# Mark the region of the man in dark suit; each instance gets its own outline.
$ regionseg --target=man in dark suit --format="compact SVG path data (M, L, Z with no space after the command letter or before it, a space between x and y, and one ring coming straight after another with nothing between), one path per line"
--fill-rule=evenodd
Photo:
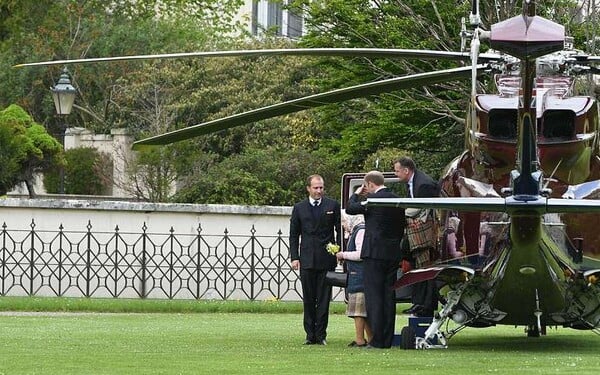
M306 335L305 345L315 344L326 345L329 305L333 288L327 283L325 278L327 271L335 269L337 262L335 256L328 253L326 248L328 243L341 244L341 208L338 202L323 196L324 192L324 179L318 175L310 175L307 180L308 198L294 205L290 221L289 241L290 247L291 265L294 270L300 270L300 278L302 287L304 315L303 322Z
M366 207L360 203L367 198L399 198L393 192L384 186L384 175L378 171L371 171L366 174L363 185L350 198L345 212L351 215L363 214L365 218L365 232L361 256L363 262L364 290L367 314L367 318L373 333L368 346L378 348L387 348L391 347L395 331L396 302L393 285L396 280L401 256L400 242L403 236L405 225L405 214L403 208L379 207L374 206Z
M417 169L413 160L408 157L402 157L394 161L394 171L399 180L408 184L408 196L417 198L434 197L438 197L440 193L440 189L439 184L424 172ZM437 293L434 280L430 280L413 285L412 300L413 306L404 312L423 317L432 317L435 309L437 309ZM431 240L431 245L420 248L416 248L411 243L411 253L415 267L420 268L428 266L432 263L431 255L435 249L436 239L432 224L430 233L424 234ZM433 221L433 216L430 212L427 220ZM419 217L413 220L421 220Z

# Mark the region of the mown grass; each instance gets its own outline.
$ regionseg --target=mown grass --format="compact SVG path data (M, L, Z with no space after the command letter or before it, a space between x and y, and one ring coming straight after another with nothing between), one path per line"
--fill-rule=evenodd
M600 364L600 338L591 332L552 328L545 337L527 338L521 328L497 327L482 329L465 329L450 341L450 348L445 350L409 351L394 348L386 350L366 350L346 347L353 337L352 321L339 312L330 315L328 346L303 346L301 304L280 302L258 303L262 311L250 304L252 313L231 311L248 308L245 302L194 302L212 311L189 310L188 301L164 301L185 307L183 312L158 312L158 307L164 308L163 301L141 301L153 305L154 312L133 312L130 301L101 300L102 304L114 306L111 313L71 312L67 309L55 309L48 313L7 312L8 302L6 298L0 298L0 305L5 312L0 314L0 374L330 374L385 374L389 373L456 374L516 373L533 374L594 374ZM406 324L406 317L398 315L397 329ZM38 303L53 307L53 302L44 299ZM280 313L276 305L295 311ZM72 306L84 302L68 299ZM9 299L16 305L23 306L24 302ZM339 310L343 305L333 304L333 310ZM121 302L130 307L114 308Z
M302 313L302 302L275 301L231 301L209 300L120 299L108 298L57 298L35 297L0 297L0 311L35 311L58 312L101 312L124 313L255 313ZM333 302L330 309L333 314L345 313L345 304L338 302Z

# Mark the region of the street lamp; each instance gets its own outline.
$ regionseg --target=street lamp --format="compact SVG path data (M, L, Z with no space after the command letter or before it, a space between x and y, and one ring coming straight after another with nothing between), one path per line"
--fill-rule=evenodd
M76 89L72 86L67 68L65 66L58 82L54 86L50 88L56 109L56 113L60 116L65 116L70 114L73 106L76 94ZM59 175L59 193L64 195L64 168L60 166ZM66 127L66 123L60 123L60 129L59 140L64 149L64 142Z
M76 89L72 86L69 75L68 69L65 67L60 77L58 82L55 86L50 88L53 98L55 105L56 111L58 115L66 115L70 114L73 106L76 93Z

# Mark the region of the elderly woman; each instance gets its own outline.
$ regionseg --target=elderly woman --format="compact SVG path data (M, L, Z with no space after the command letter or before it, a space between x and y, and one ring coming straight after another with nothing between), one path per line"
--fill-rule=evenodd
M346 251L337 253L336 256L339 261L345 261L348 274L347 287L348 301L346 315L354 319L355 331L355 339L347 346L354 347L362 347L367 346L368 340L372 335L367 321L367 317L363 284L363 271L361 255L362 244L365 230L364 219L363 215L349 215L343 214L343 220L344 228L349 234L348 243Z

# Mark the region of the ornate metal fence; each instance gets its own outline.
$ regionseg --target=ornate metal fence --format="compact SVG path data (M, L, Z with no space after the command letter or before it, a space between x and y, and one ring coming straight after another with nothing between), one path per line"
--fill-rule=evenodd
M57 231L36 230L36 223L32 220L29 229L9 230L5 223L0 232L0 295L136 298L265 300L269 299L290 300L301 300L301 285L296 271L292 270L289 260L289 246L281 231L271 236L257 235L253 226L248 235L231 235L226 228L222 235L203 234L200 224L195 235L177 234L172 227L167 233L149 233L145 223L137 234L121 232L117 226L113 232L95 232L91 223L87 224L86 231L67 231L60 224ZM337 287L334 293L340 299L341 292Z
M297 276L287 262L288 246L280 232L275 236L257 236L253 227L248 236L230 235L226 229L223 235L205 235L199 225L195 236L178 234L171 228L168 233L148 233L144 223L140 233L122 233L117 226L113 232L94 232L90 222L87 226L87 232L67 231L60 225L57 232L38 231L33 220L29 230L8 230L6 224L2 226L0 249L0 295L33 295L56 296L168 298L265 299L299 299Z

